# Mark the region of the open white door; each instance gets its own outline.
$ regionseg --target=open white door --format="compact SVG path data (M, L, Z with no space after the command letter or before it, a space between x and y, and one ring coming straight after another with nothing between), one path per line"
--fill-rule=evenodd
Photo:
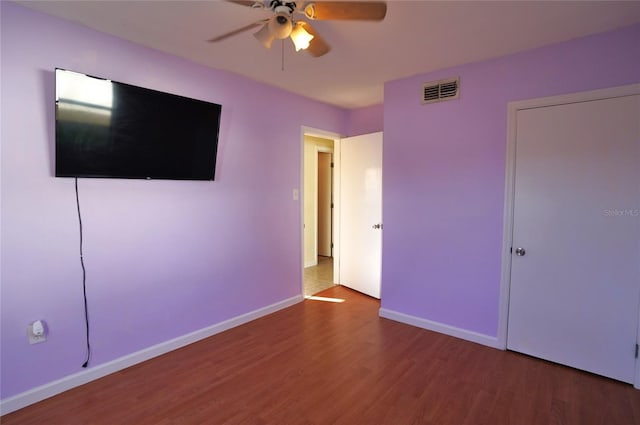
M340 284L376 298L380 298L382 226L382 154L383 132L341 139L341 166L340 219Z

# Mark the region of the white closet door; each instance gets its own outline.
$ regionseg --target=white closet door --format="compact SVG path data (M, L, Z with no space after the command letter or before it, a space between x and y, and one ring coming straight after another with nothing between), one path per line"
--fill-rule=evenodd
M507 345L510 349L630 383L634 381L635 358L640 292L640 95L614 98L517 111L516 162L512 266Z
M340 246L340 284L376 298L380 298L381 274L382 214L382 132L341 139Z

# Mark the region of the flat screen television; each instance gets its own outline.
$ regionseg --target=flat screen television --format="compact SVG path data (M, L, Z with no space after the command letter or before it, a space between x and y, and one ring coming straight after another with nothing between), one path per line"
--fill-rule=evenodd
M221 110L221 105L144 88L61 69L55 69L56 82L55 177L81 177L188 180L214 180Z

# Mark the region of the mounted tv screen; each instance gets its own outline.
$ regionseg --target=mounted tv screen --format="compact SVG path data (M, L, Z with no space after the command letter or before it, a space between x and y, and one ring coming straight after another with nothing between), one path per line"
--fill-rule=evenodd
M151 179L199 180L214 180L221 109L221 105L121 83L56 68L56 177L128 178Z

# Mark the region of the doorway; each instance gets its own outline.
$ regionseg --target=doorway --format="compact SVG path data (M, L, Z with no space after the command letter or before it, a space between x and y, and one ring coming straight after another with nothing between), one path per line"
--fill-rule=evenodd
M383 132L344 138L337 135L303 127L301 136L303 147L302 151L301 172L303 184L303 199L301 214L303 227L302 248L302 289L305 296L315 289L305 289L305 275L319 278L330 287L335 284L340 284L379 299L380 293L382 222L381 216L382 196L381 181ZM332 246L324 251L330 257L320 255L323 251L318 245L318 164L321 153L332 153L332 173L331 216L330 221ZM320 267L332 271L332 276L312 267Z
M304 262L303 285L303 295L308 296L313 295L334 285L336 280L334 274L334 181L333 172L335 139L308 134L304 134L303 167L303 256Z

